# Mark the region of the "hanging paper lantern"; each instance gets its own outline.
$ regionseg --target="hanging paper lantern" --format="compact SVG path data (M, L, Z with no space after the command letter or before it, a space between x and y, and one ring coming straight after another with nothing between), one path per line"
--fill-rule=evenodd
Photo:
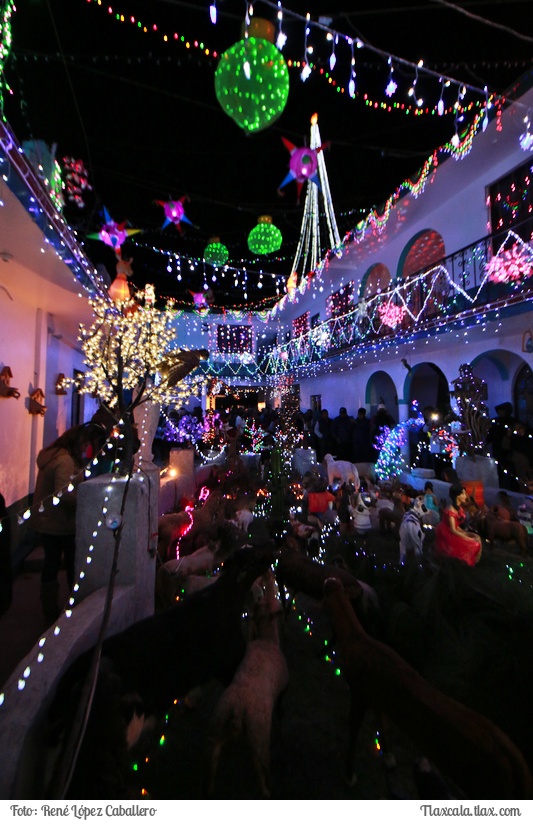
M394 329L403 321L406 311L405 306L400 306L390 302L381 305L378 309L381 321L384 325Z
M208 313L210 307L214 300L214 296L212 291L210 288L205 291L196 293L190 290L189 291L192 296L195 310L202 314Z
M120 253L120 248L126 239L131 235L141 231L138 229L126 229L127 221L118 224L112 219L107 209L104 206L104 213L105 223L99 232L87 235L88 238L100 240L114 249L116 253Z
M260 255L266 255L279 250L282 244L282 236L281 232L272 222L272 218L267 215L258 217L258 223L250 232L248 238L248 247L252 253Z
M162 228L166 228L170 223L174 223L177 229L181 232L181 223L183 222L192 225L190 220L186 217L183 204L185 200L190 199L186 196L184 196L176 201L156 201L156 204L162 206L164 210L165 218Z
M222 55L215 73L215 89L217 100L225 112L244 130L250 132L257 132L272 124L282 113L287 102L289 90L289 72L283 56L273 44L262 38L248 37L239 41Z
M205 262L214 266L223 266L227 261L229 257L229 252L226 246L220 242L220 238L212 238L209 242L204 251L204 255L203 255Z
M522 247L516 242L509 250L499 250L497 254L493 257L485 267L489 280L497 283L501 282L505 283L516 282L529 278L533 273L533 261L526 251L527 247Z
M297 180L297 187L298 201L304 183L309 180L316 184L320 188L318 176L318 154L325 147L321 146L316 149L305 147L298 147L282 136L282 141L291 154L289 165L289 171L283 181L280 185L280 189L293 180Z

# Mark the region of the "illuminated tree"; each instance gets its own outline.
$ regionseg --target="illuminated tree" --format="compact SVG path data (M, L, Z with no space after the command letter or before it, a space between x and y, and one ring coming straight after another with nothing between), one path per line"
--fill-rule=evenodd
M123 442L122 461L125 470L130 472L133 462L133 410L146 401L166 403L190 396L193 391L192 384L177 386L209 354L204 350L192 351L175 347L175 333L172 327L173 307L170 302L164 310L156 309L153 286L148 285L134 297L112 303L107 296L90 300L95 318L89 327L80 326L80 338L87 370L80 391L90 393L99 398L103 407L119 425Z

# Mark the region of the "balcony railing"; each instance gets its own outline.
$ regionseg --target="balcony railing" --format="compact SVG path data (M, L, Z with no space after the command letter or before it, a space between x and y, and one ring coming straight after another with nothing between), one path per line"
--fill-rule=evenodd
M394 282L389 289L360 299L351 311L339 317L332 317L307 332L271 350L265 372L275 374L296 370L319 361L329 360L357 349L358 353L368 347L394 345L400 336L414 338L426 335L430 330L447 327L459 320L468 326L475 323L480 311L487 315L508 306L529 301L533 296L533 218L509 230L488 236L401 281Z

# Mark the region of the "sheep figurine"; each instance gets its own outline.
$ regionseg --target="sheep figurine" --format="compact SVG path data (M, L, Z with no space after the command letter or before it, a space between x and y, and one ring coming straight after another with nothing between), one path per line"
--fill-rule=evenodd
M346 484L352 484L356 492L359 490L360 484L359 476L357 468L354 464L348 461L339 460L335 460L333 456L329 453L325 455L323 460L326 468L329 487L333 486L335 478Z
M220 542L212 541L190 554L164 563L159 569L156 576L156 593L160 606L165 607L171 606L175 601L178 590L183 587L187 579L191 576L196 576L212 574L222 559L220 552Z
M213 713L210 749L210 759L207 792L209 796L213 796L220 757L225 744L233 738L246 737L252 754L253 764L257 774L262 797L271 798L270 777L270 747L272 716L276 702L288 685L289 676L287 664L279 643L279 619L282 614L281 605L277 596L274 576L267 573L264 594L254 605L251 620L250 636L245 655L230 685L223 692Z

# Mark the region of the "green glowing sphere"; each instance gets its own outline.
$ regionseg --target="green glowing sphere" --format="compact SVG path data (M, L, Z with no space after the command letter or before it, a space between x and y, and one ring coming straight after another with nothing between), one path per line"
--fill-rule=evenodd
M288 69L282 54L271 42L260 38L249 37L239 41L221 55L215 74L215 90L218 102L224 110L240 127L249 132L258 132L273 123L282 113L287 102L289 91L289 76Z
M226 246L220 242L216 241L211 241L205 248L203 257L206 262L214 266L223 266L227 261L229 256L229 252Z
M279 250L282 244L282 235L280 230L272 224L272 219L268 216L263 216L258 219L258 223L250 232L248 238L248 246L251 252L258 255L266 255Z

